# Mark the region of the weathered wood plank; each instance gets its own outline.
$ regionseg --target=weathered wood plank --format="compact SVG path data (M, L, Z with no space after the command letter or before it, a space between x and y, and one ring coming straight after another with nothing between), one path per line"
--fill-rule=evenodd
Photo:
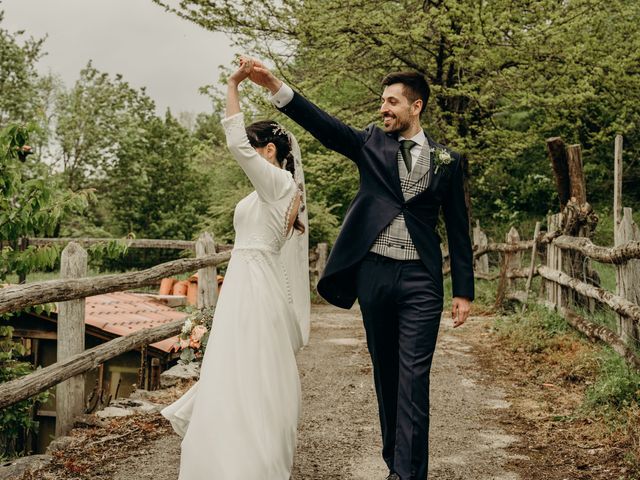
M41 246L50 245L65 245L72 241L77 243L84 247L87 247L92 245L114 241L124 241L128 248L153 249L166 249L189 250L195 251L195 246L196 242L192 241L184 240L156 239L128 239L106 238L93 238L89 237L77 238L64 237L58 238L44 238L30 237L28 239L29 245ZM215 249L219 252L231 250L234 246L230 245L218 244Z
M62 361L85 350L85 298L58 303L57 338L57 361ZM56 424L55 428L56 436L65 435L73 426L73 418L83 412L85 392L85 380L83 375L77 375L57 385L56 390ZM87 273L88 254L81 246L74 242L70 242L63 251L61 257L61 279L68 279L83 278Z
M541 226L540 222L536 222L533 238L534 244L532 248L529 270L525 287L525 292L524 300L522 308L521 313L525 312L530 290L531 289L531 285L536 268L536 262L538 242L537 241L539 234Z
M618 227L622 219L623 208L622 197L623 165L623 137L620 135L616 135L614 146L614 199L613 203L614 225L614 245L619 245L622 243L618 237Z
M544 266L539 266L538 271L541 276L549 281L571 289L583 295L594 299L609 306L612 310L619 314L631 319L636 323L640 323L640 305L634 303L617 295L595 286L586 283L572 277L560 271Z
M485 232L481 229L479 219L473 229L473 239L474 247L478 249L486 247L488 244L488 238ZM476 257L474 264L474 271L482 275L487 275L489 272L489 259L488 255L484 254Z
M158 284L162 278L178 274L190 272L208 266L216 266L229 260L232 252L225 252L194 259L181 259L157 265L148 269L140 271L86 278L65 280L51 280L7 287L0 289L0 313L17 311L28 306L38 305L56 301L63 301L101 294Z
M198 270L198 293L197 304L199 309L214 307L217 302L218 293L217 274L216 266L208 266ZM196 252L197 258L201 258L207 255L216 253L214 240L212 235L208 232L204 232L198 239L196 243Z
M578 144L567 146L567 160L570 185L570 198L573 198L578 205L583 204L587 202L586 191L586 185L583 166L581 146Z
M123 353L173 336L180 332L184 323L182 319L154 327L138 331L130 335L114 339L108 342L73 356L20 378L4 383L0 389L0 408L4 408L41 392L65 380L98 367L102 363Z
M640 260L631 260L627 262L616 266L616 293L621 297L636 304L640 304ZM625 245L632 243L636 243L640 251L640 231L633 220L631 208L624 208L622 218L616 229L617 232L616 239ZM627 345L636 346L640 344L640 329L627 318L620 316L618 319L618 328L620 336Z
M553 245L561 249L579 252L593 260L603 263L620 265L634 259L640 259L640 241L628 241L622 244L612 248L594 245L591 240L585 237L575 237L562 235L553 241Z
M519 270L522 265L522 255L519 250L518 252L510 252L505 255L506 269L507 272L513 270ZM516 245L520 242L520 235L516 228L512 226L506 235L505 239L507 244ZM513 289L516 284L516 279L507 277L507 289Z
M560 208L562 209L566 204L570 197L570 184L565 144L560 137L553 137L546 140L546 145L549 158L551 162L556 182L556 187L560 202Z
M588 320L574 312L566 308L561 308L560 312L569 324L592 340L598 340L604 342L625 359L625 361L636 369L640 370L640 357L638 357L633 349L628 347L620 337L606 327L595 323Z

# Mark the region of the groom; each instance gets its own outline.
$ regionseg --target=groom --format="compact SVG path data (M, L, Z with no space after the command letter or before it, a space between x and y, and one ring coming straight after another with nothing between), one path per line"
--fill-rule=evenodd
M357 297L362 313L373 367L383 441L383 457L390 471L388 479L405 480L426 480L428 467L429 377L443 306L442 256L436 226L440 208L444 215L451 262L454 328L465 323L474 296L473 259L460 156L432 140L422 129L420 121L429 97L429 87L423 76L412 72L391 73L384 78L380 111L383 121L383 129L372 124L361 130L350 127L328 114L283 83L259 62L255 62L250 79L269 90L276 107L306 129L326 147L344 155L357 165L360 175L360 188L348 211L317 288L319 293L333 305L350 309Z

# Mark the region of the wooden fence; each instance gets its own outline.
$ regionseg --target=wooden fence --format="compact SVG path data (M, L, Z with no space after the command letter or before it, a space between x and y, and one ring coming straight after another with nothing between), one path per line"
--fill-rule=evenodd
M547 231L542 233L538 222L532 240L522 240L518 231L512 227L503 243L491 243L478 223L473 230L475 266L475 276L480 279L498 280L496 306L508 299L523 301L523 313L530 296L533 276L540 276L543 280L543 290L535 300L562 314L570 324L591 339L603 341L625 358L630 365L640 370L640 233L632 217L632 209L622 207L622 139L619 135L615 140L614 189L614 247L597 246L581 232L589 232L585 227L591 211L586 199L579 147L574 145L567 148L567 155L574 164L573 171L557 184L566 183L562 188L572 193L565 199L564 212L547 217ZM616 288L614 293L602 288L591 267L591 261L612 265L616 268ZM616 313L617 323L615 331L586 318L594 312L596 303ZM489 268L489 253L499 253L500 272L492 275ZM561 140L555 138L548 141L549 155L559 157L561 150ZM522 253L529 251L531 257L528 268L522 268ZM527 278L524 290L518 290L519 278ZM587 312L583 318L574 310L580 305ZM581 186L573 188L570 183L577 182ZM567 235L568 230L578 234Z
M16 312L28 307L58 301L57 362L28 375L5 383L0 386L0 408L16 403L57 385L56 418L56 435L64 434L72 425L74 416L82 413L85 398L82 374L99 366L103 362L123 353L173 336L180 332L183 321L177 321L140 331L112 340L92 349L84 350L84 306L86 297L101 294L158 284L162 278L198 270L198 304L199 308L214 306L217 299L216 266L228 261L231 255L229 246L218 253L212 236L208 233L203 233L196 242L142 240L130 242L129 248L178 248L195 250L196 258L171 261L141 271L95 277L85 277L87 268L87 254L81 244L95 243L97 239L82 239L80 243L68 239L30 239L30 244L40 245L61 242L67 243L61 258L61 279L10 286L0 289L0 313Z
M86 278L87 264L87 253L83 247L115 240L111 239L83 238L78 239L60 238L28 238L28 244L38 246L56 244L65 245L61 259L61 279L10 286L0 289L0 314L19 311L28 307L54 302L58 302L57 362L28 375L0 385L0 409L13 404L56 386L56 435L64 434L72 426L74 417L82 412L85 398L83 374L108 360L128 351L143 347L178 334L183 326L183 321L179 320L114 339L89 350L84 350L84 306L86 297L158 284L163 278L198 270L198 308L213 306L217 303L217 282L216 267L230 259L232 245L216 245L212 235L205 233L196 241L142 239L124 240L129 248L150 248L194 250L197 258L181 259L164 263L142 271ZM310 254L310 267L314 285L321 274L326 263L328 248L326 244L319 244Z

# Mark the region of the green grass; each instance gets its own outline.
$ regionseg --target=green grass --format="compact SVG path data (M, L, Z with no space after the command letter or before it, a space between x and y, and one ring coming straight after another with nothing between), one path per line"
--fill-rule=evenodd
M598 354L597 358L599 366L599 371L595 383L587 389L584 407L589 411L596 409L603 409L609 414L615 414L624 408L640 405L640 372L630 367L622 357L608 347L603 347Z

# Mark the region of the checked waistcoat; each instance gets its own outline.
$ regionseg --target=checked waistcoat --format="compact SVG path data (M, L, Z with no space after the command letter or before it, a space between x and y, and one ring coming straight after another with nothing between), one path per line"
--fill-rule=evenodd
M377 254L398 260L419 260L420 258L407 229L403 213L400 213L377 237L370 251ZM424 191L429 184L431 153L428 139L426 139L415 166L408 172L399 148L397 155L397 160L401 187L405 201Z

